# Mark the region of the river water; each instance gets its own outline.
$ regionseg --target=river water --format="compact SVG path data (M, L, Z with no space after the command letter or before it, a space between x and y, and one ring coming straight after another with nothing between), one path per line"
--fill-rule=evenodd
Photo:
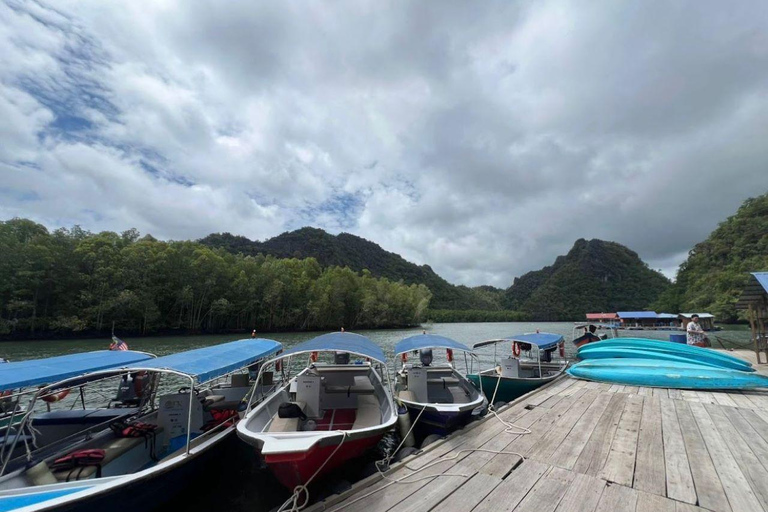
M227 447L223 448L216 464L197 476L180 497L162 508L190 512L208 512L215 510L266 512L281 504L289 495L266 469L262 468L252 449L235 438ZM516 322L512 323L469 323L435 324L425 326L428 333L443 335L470 345L483 340L503 338L537 330L560 334L570 341L574 324L565 322L553 323L542 322L536 323ZM0 343L0 356L14 361L108 348L110 340L106 339L6 342ZM124 338L131 349L149 352L159 356L239 339L243 335L205 335L199 336ZM374 341L392 358L395 344L403 338L421 333L421 328L408 329L372 330L360 332ZM743 326L725 326L724 330L713 334L719 337L726 346L742 346L749 342L749 331ZM323 333L317 332L296 333L258 333L259 337L280 341L287 348ZM641 337L668 340L670 332L658 331L621 331L621 337ZM472 369L485 368L493 362L493 349L482 350ZM331 492L330 487L339 485L339 479L319 483L312 493ZM353 481L359 474L360 467L348 467L347 473L340 476ZM457 367L464 372L464 358L456 353ZM573 346L570 342L566 344L569 359L576 353ZM435 359L439 361L445 356L436 352ZM711 335L713 346L720 346ZM498 350L509 352L510 346ZM148 503L146 509L151 510L153 505Z

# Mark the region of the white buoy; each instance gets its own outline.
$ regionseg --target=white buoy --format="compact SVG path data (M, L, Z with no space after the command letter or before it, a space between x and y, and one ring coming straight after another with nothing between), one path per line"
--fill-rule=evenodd
M403 446L407 447L411 447L415 446L415 438L413 432L409 432L411 429L411 422L408 410L405 406L401 405L398 408L398 428L401 438L404 439Z

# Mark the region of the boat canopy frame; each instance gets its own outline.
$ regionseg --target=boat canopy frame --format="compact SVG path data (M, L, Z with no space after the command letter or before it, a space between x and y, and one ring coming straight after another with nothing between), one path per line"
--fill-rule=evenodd
M540 376L542 374L541 359L541 350L545 351L553 349L565 342L564 336L558 334L537 332L535 333L529 333L501 338L491 339L473 344L473 349L480 348L493 345L494 349L494 362L498 361L497 348L498 344L508 342L529 344L532 350L535 346L539 373ZM567 361L563 355L564 365L567 366ZM482 373L483 369L479 369L479 373ZM473 367L470 371L474 371Z

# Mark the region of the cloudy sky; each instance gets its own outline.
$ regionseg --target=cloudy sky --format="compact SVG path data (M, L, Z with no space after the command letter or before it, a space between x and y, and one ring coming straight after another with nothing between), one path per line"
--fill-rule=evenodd
M22 215L52 227L78 225L93 231L135 228L165 239L195 238L224 230L259 240L306 225L359 234L417 263L427 263L453 283L509 285L513 277L548 264L581 237L615 240L635 249L651 266L672 274L689 250L747 198L768 191L768 2L563 1L433 2L274 2L58 0L54 3L0 1L0 220Z

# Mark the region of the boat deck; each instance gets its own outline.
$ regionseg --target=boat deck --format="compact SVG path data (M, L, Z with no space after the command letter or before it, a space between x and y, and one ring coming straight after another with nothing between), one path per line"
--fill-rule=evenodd
M498 414L504 420L530 429L530 435L504 433L505 426L491 415L393 466L384 480L379 474L355 484L348 492L330 497L308 509L375 512L396 511L588 512L686 512L707 510L729 512L768 511L768 391L732 392L693 391L614 385L576 380L566 375L508 405ZM730 352L754 363L754 353L745 350ZM516 451L516 455L493 453L489 451ZM761 365L758 371L768 375L768 365Z

